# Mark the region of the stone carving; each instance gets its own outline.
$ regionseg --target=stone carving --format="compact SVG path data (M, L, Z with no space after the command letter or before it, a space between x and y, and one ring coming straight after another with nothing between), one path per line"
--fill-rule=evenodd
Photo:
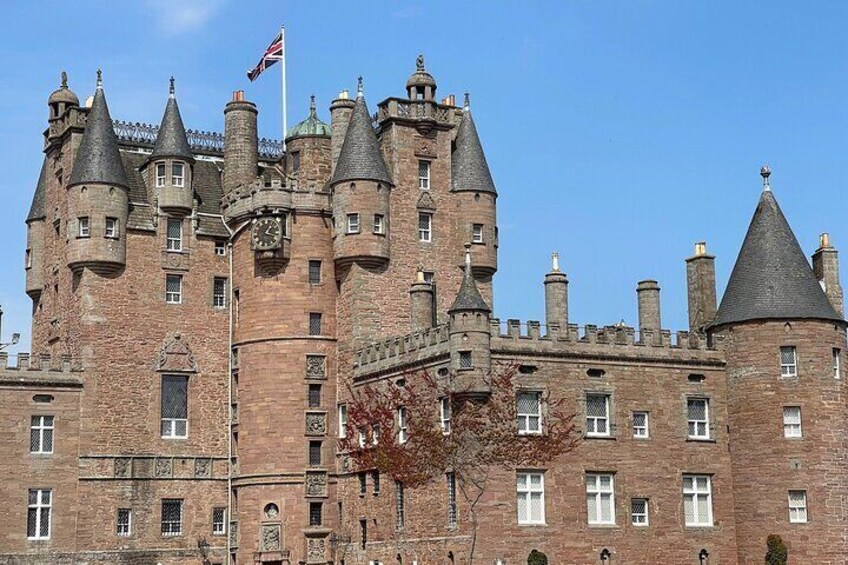
M307 561L311 562L324 561L326 542L324 538L307 538Z
M119 457L114 460L114 476L117 478L130 478L132 475L132 466L130 458Z
M306 496L311 497L326 496L327 477L325 472L310 472L312 471L306 473L306 478L305 482L306 486Z
M278 551L281 549L280 530L280 526L273 524L271 525L262 525L260 536L260 551Z
M306 435L326 435L326 418L324 413L306 413Z
M268 503L265 507L264 511L266 518L273 520L278 518L279 512L277 505L273 503Z
M324 356L312 355L307 355L306 360L306 378L317 379L322 379L326 378L326 359Z
M351 471L352 465L352 460L349 454L342 454L341 459L341 465L342 471L347 472Z
M155 477L160 478L170 478L172 475L172 460L169 458L157 458L155 464Z
M435 203L432 197L428 191L422 191L422 192L417 202L417 208L421 209L430 210L435 210L436 208Z
M195 461L195 469L194 473L196 478L211 478L212 474L212 468L211 459L205 458L196 458Z
M229 545L234 548L238 547L238 521L230 521L229 538Z
M176 333L173 337L167 340L163 345L160 351L157 363L157 371L164 372L197 372L197 367L194 356L191 350L183 339L181 334Z

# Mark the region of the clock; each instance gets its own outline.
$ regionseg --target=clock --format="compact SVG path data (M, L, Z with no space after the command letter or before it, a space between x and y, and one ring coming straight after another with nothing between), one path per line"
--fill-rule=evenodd
M254 249L259 250L271 250L279 248L282 240L282 229L280 217L261 217L255 221L252 230L252 241Z

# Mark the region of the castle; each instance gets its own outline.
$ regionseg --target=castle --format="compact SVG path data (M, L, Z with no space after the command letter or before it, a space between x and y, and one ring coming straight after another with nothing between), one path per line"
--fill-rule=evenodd
M82 105L64 80L50 96L43 164L27 220L26 291L32 301L32 352L13 363L0 354L0 417L2 424L0 562L14 564L466 564L471 534L451 476L425 489L400 490L390 479L350 469L336 442L344 433L349 386L395 379L422 369L457 371L485 396L484 374L495 362L520 366L518 433L544 429L544 394L566 399L582 438L577 448L544 468L494 470L494 488L483 497L475 563L520 565L536 549L558 564L668 563L702 565L762 563L769 533L783 537L793 563L848 563L848 425L842 360L847 340L836 251L825 234L809 265L770 188L767 167L760 199L721 303L717 308L714 259L700 242L687 262L689 329L673 333L661 327L660 286L652 280L638 282L638 327L577 325L568 316L568 279L556 263L544 280L546 322L500 321L492 316L492 278L498 268L497 193L468 104L436 97L437 84L420 57L403 96L385 98L370 115L361 83L353 99L344 91L330 104L330 125L320 121L313 101L307 118L288 131L284 145L257 137L258 109L238 90L224 108L224 135L184 129L172 81L160 127L112 120L99 72L94 96ZM434 419L451 417L434 406Z

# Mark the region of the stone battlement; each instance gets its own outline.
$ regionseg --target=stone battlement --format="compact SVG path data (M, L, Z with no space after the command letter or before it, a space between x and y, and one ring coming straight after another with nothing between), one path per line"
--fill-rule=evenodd
M20 353L11 356L5 352L0 352L0 370L13 371L22 371L33 372L37 371L57 373L63 373L82 372L82 367L68 355L54 356L47 354L32 356L28 353Z
M449 327L446 323L439 326L370 344L354 353L354 365L357 374L364 372L371 373L380 370L413 363L426 359L449 353Z

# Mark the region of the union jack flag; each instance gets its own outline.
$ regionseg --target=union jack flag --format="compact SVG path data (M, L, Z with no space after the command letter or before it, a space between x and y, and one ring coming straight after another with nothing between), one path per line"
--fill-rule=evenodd
M256 67L251 70L247 73L248 79L252 82L265 70L276 62L283 58L284 50L284 43L283 32L281 31L269 45Z

